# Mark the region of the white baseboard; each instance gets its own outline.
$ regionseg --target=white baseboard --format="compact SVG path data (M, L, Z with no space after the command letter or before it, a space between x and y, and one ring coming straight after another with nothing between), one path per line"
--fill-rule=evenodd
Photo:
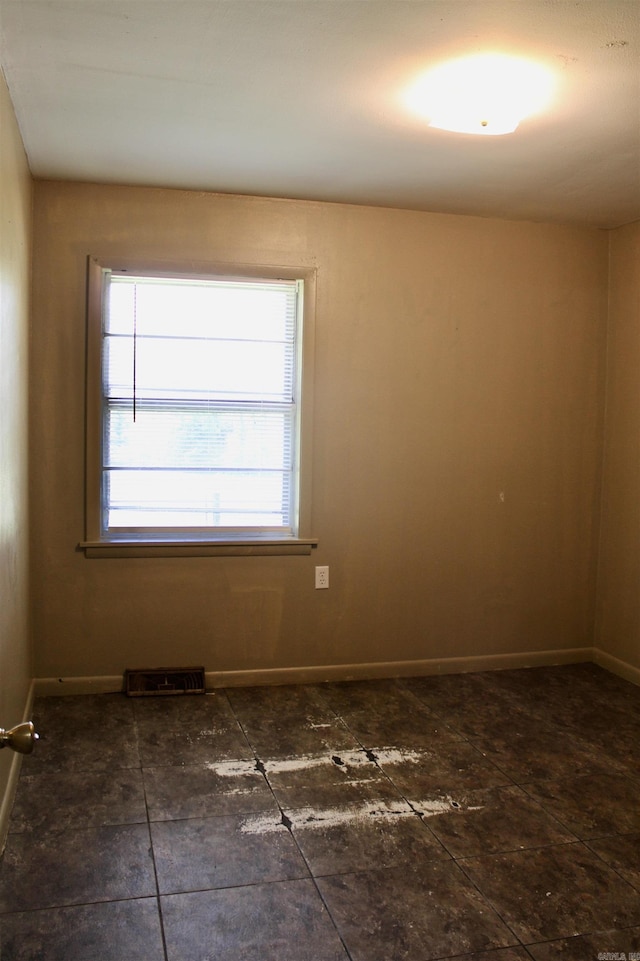
M34 682L35 696L59 696L83 694L95 694L119 692L123 691L123 675L103 675L101 676L57 677L43 678L36 678Z
M597 664L607 670L637 685L640 685L640 668L634 666L598 648L594 648L593 660Z
M205 676L207 688L312 683L331 681L457 673L576 663L594 660L594 648L578 648L492 655L347 664L321 665L275 668L261 668L231 671L206 671ZM35 695L42 696L121 692L123 688L123 675L104 675L104 676L40 678L34 680Z
M207 688L285 684L316 683L324 681L351 680L419 676L438 674L461 673L592 661L592 647L576 649L493 655L364 663L233 671L205 672Z
M23 756L18 753L11 752L11 762L8 776L0 802L0 855L5 847L11 813L15 797ZM30 721L35 693L35 685L33 680L29 688L21 721Z
M456 673L574 663L593 660L593 649L589 647L535 652L445 658L347 664L319 665L276 668L261 668L232 671L207 671L205 675L207 688L288 684L318 683L324 681L349 680ZM35 680L35 695L42 696L121 692L123 688L123 677L119 675L40 678Z

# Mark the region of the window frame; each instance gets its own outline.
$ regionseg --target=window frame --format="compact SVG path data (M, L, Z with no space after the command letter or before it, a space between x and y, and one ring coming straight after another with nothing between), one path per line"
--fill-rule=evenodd
M85 537L77 546L88 557L170 557L191 556L309 554L317 545L317 539L310 536L311 524L311 451L313 415L313 371L315 330L316 270L308 268L220 263L145 262L108 258L109 264L89 255L87 263L85 421ZM270 533L248 535L223 532L216 534L214 529L189 532L179 530L167 534L143 531L132 534L113 534L102 530L102 397L102 327L105 296L104 271L150 277L182 277L196 280L303 281L302 321L297 333L297 401L299 405L296 469L296 494L297 530L295 535Z

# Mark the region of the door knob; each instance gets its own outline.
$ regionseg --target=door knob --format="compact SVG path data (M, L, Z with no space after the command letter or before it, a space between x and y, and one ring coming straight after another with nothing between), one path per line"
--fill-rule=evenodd
M34 748L35 743L39 736L35 731L33 723L30 720L17 725L8 730L0 729L0 748L8 747L17 752L23 754L31 754Z

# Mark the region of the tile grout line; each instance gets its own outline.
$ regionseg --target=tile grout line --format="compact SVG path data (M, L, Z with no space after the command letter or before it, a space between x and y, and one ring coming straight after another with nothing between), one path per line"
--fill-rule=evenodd
M169 961L161 897L159 886L158 874L153 839L147 792L147 788L142 761L142 754L140 748L140 743L138 727L137 713L133 704L133 710L134 726L136 741L136 747L140 764L140 768L146 816L147 827L149 838L150 852L153 868L156 890L156 894L155 898L157 906L161 940L164 957L164 961Z

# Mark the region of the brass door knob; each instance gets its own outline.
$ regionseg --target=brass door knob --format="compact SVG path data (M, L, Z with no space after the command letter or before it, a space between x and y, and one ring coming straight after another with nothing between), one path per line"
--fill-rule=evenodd
M35 743L39 736L35 731L33 723L29 721L17 725L8 730L0 729L0 748L8 747L17 752L23 754L31 754L34 748Z

